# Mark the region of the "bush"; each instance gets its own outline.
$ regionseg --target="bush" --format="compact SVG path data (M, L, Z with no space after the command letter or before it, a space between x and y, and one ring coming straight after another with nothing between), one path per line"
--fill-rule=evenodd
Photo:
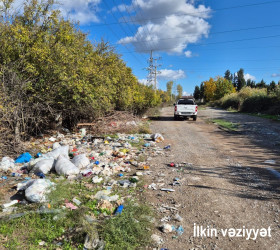
M241 111L246 112L250 112L255 113L264 111L269 109L275 102L275 98L269 96L255 95L257 96L252 96L244 100L243 104L241 108Z
M240 96L239 98L238 93L232 93L232 94L224 96L225 97L221 98L221 102L220 103L221 107L226 109L230 108L237 109L238 111L241 101Z

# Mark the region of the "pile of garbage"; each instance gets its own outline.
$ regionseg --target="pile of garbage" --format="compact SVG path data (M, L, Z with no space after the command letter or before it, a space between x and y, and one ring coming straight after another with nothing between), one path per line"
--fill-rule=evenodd
M1 177L0 182L6 181L8 178L17 177L23 177L24 181L17 184L17 191L25 190L25 196L28 201L37 203L46 202L46 195L55 189L55 184L48 179L48 175L53 173L64 177L68 179L77 179L85 177L92 177L92 183L96 184L109 179L110 185L118 185L124 187L136 187L139 178L137 177L144 174L138 171L133 178L116 181L110 177L115 175L122 176L124 172L131 172L132 168L139 170L149 170L149 165L146 163L154 156L164 154L164 149L157 146L157 142L165 141L161 134L138 134L134 135L118 134L113 138L109 137L95 137L91 135L86 135L86 129L81 129L79 134L63 134L59 133L55 136L43 138L41 142L41 149L34 157L28 152L24 153L14 160L8 156L1 159L0 166L0 173L6 173Z

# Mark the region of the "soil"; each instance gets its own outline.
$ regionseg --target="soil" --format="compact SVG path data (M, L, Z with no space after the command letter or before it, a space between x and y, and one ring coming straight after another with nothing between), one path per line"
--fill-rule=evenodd
M176 249L269 249L273 250L280 249L279 199L280 185L279 180L272 169L280 172L280 123L262 118L210 108L199 111L197 121L187 120L182 119L177 121L173 120L173 107L162 108L160 117L152 121L151 127L154 132L163 134L165 140L161 146L171 145L171 149L166 157L158 157L153 160L152 168L153 172L147 179L148 184L157 183L157 190L147 189L143 194L143 198L155 208L156 212L158 229L155 233L164 239L164 243L159 247L171 250ZM262 237L258 235L256 239L246 239L247 235L243 237L224 237L220 229L267 229L271 227L271 237ZM230 133L221 129L216 125L208 121L213 118L225 119L239 124L239 131ZM194 237L194 224L205 227L218 229L218 237ZM160 227L164 222L177 227L181 224L185 232L179 237L176 232L166 233L161 232ZM182 222L175 221L171 216L177 213L183 218ZM171 186L175 178L179 178L180 185ZM172 188L175 192L160 191L161 188ZM169 167L170 162L179 163L179 167ZM163 209L163 206L173 207L174 209Z

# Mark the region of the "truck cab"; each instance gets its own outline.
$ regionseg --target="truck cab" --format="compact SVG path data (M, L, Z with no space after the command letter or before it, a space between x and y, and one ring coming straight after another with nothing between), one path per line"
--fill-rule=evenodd
M194 121L196 121L197 117L197 113L198 107L193 99L180 98L175 104L174 102L174 119L176 120L180 117L193 118Z

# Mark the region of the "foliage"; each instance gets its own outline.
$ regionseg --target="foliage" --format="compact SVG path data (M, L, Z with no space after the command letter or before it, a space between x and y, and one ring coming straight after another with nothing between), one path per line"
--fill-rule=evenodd
M208 81L204 81L204 91L205 97L207 101L211 101L215 100L215 95L216 87L215 80L211 77Z
M10 5L16 0L0 0L0 91L1 95L0 104L0 132L2 127L6 128L6 134L16 134L17 140L32 134L37 134L55 126L73 127L79 120L91 120L112 110L126 110L136 113L157 105L161 102L161 98L167 99L163 93L156 93L152 88L138 83L131 70L109 44L103 41L92 45L87 39L87 35L78 29L78 25L68 20L63 19L59 12L53 9L54 0L29 0L24 2L24 10L16 11Z
M275 107L280 105L280 96L277 91L278 91L279 87L276 86L275 91L271 93L268 94L266 88L260 89L258 89L247 87L244 88L239 92L224 96L225 97L221 98L220 103L221 107L226 108L232 108L245 112L258 112L267 111L273 107L275 106ZM272 114L278 114L276 108L275 111L272 111Z
M150 216L151 212L148 206L135 204L131 201L126 204L122 213L110 219L105 221L101 234L106 243L105 249L139 249L148 245L150 240L151 231L148 229L152 226Z
M204 82L204 94L206 98L207 101L213 101L217 100L221 98L227 94L233 93L235 92L235 88L234 87L230 81L222 77L216 77L215 79L211 78L207 81Z
M200 97L201 95L199 86L195 86L194 94L193 95L196 100L200 99Z
M179 83L177 86L177 97L178 99L182 97L183 93L183 89L181 85Z

